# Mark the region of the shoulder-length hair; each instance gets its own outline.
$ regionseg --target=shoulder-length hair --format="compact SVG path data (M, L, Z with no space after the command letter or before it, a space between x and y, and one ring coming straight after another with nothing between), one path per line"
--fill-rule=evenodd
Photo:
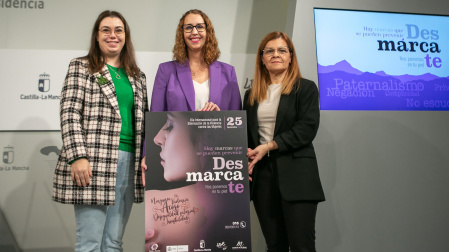
M89 64L89 71L92 73L99 72L106 63L98 43L97 38L99 31L99 26L102 20L107 17L115 17L120 19L124 25L125 35L125 43L120 53L120 66L125 68L126 73L131 76L137 77L140 76L140 70L138 67L136 62L134 49L131 38L131 31L129 26L124 17L118 12L114 11L106 10L101 13L98 17L96 21L92 30L91 38L90 47L88 55L83 58L88 58Z
M290 38L283 32L271 32L264 37L261 42L258 49L258 53L256 57L255 71L254 78L251 89L249 99L250 106L254 105L254 102L260 103L267 98L267 92L268 86L271 81L269 73L265 65L262 64L263 50L268 42L275 39L282 38L286 42L288 47L290 51L291 58L291 62L288 68L281 87L281 93L286 95L290 94L292 90L294 85L301 77L301 75L294 46Z
M200 10L196 9L192 9L183 14L179 22L176 33L175 44L173 48L173 59L180 63L185 64L188 57L187 45L184 40L184 32L183 27L186 16L190 14L196 14L201 15L205 23L206 27L206 40L205 44L202 49L203 57L204 61L209 65L218 59L220 55L220 51L218 47L218 41L217 41L212 23L206 14Z

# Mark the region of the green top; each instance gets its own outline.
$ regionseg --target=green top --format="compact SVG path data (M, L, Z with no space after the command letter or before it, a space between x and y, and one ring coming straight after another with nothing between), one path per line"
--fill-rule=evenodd
M120 137L119 150L130 152L135 152L135 129L134 120L135 116L134 111L134 97L133 90L126 73L124 68L118 69L112 66L107 65L111 75L114 85L115 89L122 122L121 129ZM117 72L120 77L121 78L117 78Z

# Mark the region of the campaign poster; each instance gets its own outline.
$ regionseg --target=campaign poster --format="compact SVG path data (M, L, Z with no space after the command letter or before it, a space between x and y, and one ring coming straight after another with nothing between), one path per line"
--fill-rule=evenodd
M146 163L148 168L145 174L145 251L176 252L235 251L251 251L249 182L248 177L246 115L245 111L196 112L148 112L146 116Z
M329 9L314 8L319 89L321 110L388 110L405 111L416 110L449 111L449 16L382 12Z

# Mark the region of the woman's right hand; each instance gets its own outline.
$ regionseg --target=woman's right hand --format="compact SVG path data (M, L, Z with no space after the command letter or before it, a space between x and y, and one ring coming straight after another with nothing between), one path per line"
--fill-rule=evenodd
M247 155L249 162L248 168L249 170L249 174L252 175L253 170L257 162L263 158L268 152L268 149L266 144L263 144L258 146L254 149L248 148L248 152ZM252 180L253 179L249 180L252 181Z
M145 172L147 169L147 167L145 161L145 157L143 157L141 161L141 165L142 179L143 186L145 187Z
M77 160L71 165L71 175L72 181L76 182L78 186L82 186L84 187L89 185L90 183L90 177L92 177L92 173L89 162L86 158L81 158Z
M219 106L212 102L207 102L203 108L196 110L199 111L220 111L220 110Z
M253 169L251 168L250 170L251 164L251 162L254 160L255 156L256 155L250 156L247 155L248 159L248 169L249 177L249 181L252 181L252 175ZM251 148L247 148L247 153L254 151Z

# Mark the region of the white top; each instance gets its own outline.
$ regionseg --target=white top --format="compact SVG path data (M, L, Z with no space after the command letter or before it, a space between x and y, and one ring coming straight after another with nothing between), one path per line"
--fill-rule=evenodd
M193 81L194 88L195 94L195 110L202 109L209 100L210 92L210 78L203 83L199 83L194 80Z
M273 140L274 131L276 120L277 112L279 104L281 94L281 90L282 84L269 84L267 91L267 98L259 104L257 113L258 121L258 130L260 137L260 143L263 144L267 143Z

